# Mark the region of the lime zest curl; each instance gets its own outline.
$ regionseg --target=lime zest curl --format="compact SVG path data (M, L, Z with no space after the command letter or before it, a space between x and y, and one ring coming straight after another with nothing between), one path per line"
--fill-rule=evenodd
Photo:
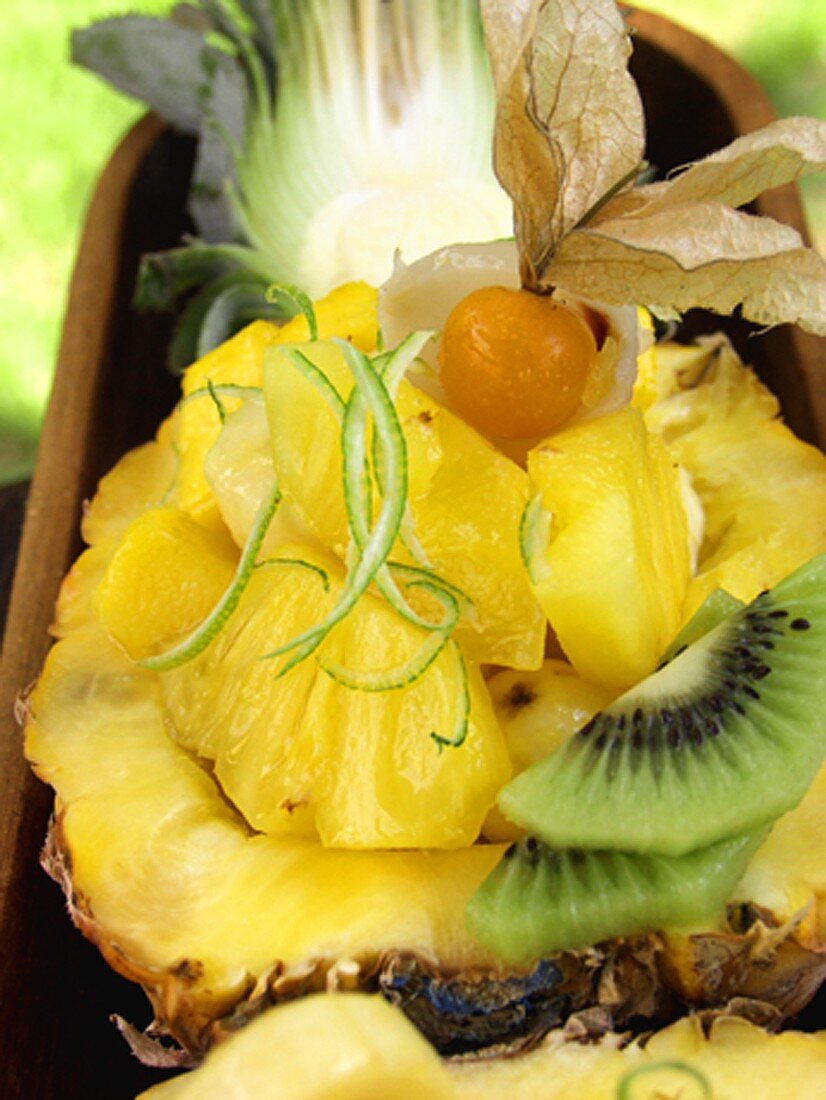
M638 1067L628 1072L618 1083L616 1093L616 1100L635 1100L632 1089L635 1081L644 1076L665 1071L680 1073L690 1080L691 1084L699 1088L699 1092L693 1089L690 1094L684 1094L680 1091L680 1100L714 1100L714 1095L710 1082L706 1076L690 1064L679 1060L662 1060ZM640 1095L638 1100L644 1100L644 1096Z
M269 526L281 500L281 492L274 484L260 505L234 574L227 588L212 610L198 627L173 647L159 654L142 659L137 663L143 668L155 671L168 671L183 665L196 657L208 647L236 609L253 573L257 556Z
M312 301L308 295L298 287L288 283L274 283L269 285L265 293L265 298L268 304L278 305L285 300L297 307L297 311L303 314L307 322L310 340L314 342L320 338L316 313Z

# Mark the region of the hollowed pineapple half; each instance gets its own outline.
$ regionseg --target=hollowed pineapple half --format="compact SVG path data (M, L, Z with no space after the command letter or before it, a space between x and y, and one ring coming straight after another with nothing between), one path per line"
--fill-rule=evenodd
M729 908L700 929L661 930L568 951L514 970L480 947L464 928L465 904L501 856L502 845L477 841L479 829L510 769L504 709L518 697L514 683L496 705L471 652L466 652L472 717L465 746L439 752L428 735L447 721L453 673L438 661L416 685L369 701L305 663L279 681L262 657L279 639L321 613L340 582L341 564L322 540L274 548L275 561L258 567L235 615L204 654L174 672L148 672L135 660L164 648L199 615L220 590L238 553L203 465L222 428L217 403L199 396L181 406L152 443L127 456L103 482L83 521L89 547L64 582L57 610L56 643L27 706L26 751L38 774L56 790L56 814L45 853L46 868L65 886L73 918L117 970L145 986L159 1023L193 1058L271 1004L320 989L379 991L398 1004L442 1052L453 1054L503 1043L518 1046L567 1021L568 1036L603 1032L637 1017L668 1018L677 1005L730 1006L764 1020L793 1014L806 1003L821 977L826 876L811 841L822 818L826 771L757 853ZM448 428L423 453L430 465L419 487L438 486L433 515L457 499L467 523L486 524L479 493L463 493L462 455L468 453L513 490L498 497L515 529L531 489L525 472L451 424L435 409ZM307 337L296 321L284 331L256 325L188 372L187 392L214 385L260 383L264 347ZM412 628L369 594L346 629L329 641L364 663L396 660L413 642ZM369 344L370 300L363 288L346 288L319 310L342 335ZM509 544L498 558L490 546L485 569L508 574L519 548ZM163 579L162 599L151 600L153 572ZM534 688L547 672L532 658ZM527 574L515 581L531 596ZM242 399L226 397L229 413Z

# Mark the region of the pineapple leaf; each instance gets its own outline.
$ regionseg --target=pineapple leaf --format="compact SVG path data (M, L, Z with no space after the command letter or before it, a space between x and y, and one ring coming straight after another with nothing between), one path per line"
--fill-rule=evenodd
M266 286L242 273L226 276L204 313L196 347L196 357L200 358L232 336L245 325L257 319L283 320L286 316L283 310L268 304L265 296Z
M101 76L120 90L141 99L178 129L188 133L196 133L202 120L209 87L219 69L232 69L235 63L229 56L206 44L199 30L158 19L129 15L102 21L71 34L71 59Z
M201 237L209 243L236 240L240 232L228 192L237 182L236 160L243 145L249 93L242 69L238 66L220 66L209 89L205 104L188 207Z
M206 244L197 240L193 240L178 248L144 255L141 260L133 304L140 311L161 311L170 307L181 293L239 269L254 273L264 282L267 276L256 268L254 255L250 249L234 245Z
M276 50L276 41L271 0L239 0L239 5L249 19L255 29L255 39L263 57L270 67L274 65Z
M266 283L256 283L253 277L242 271L235 271L213 279L200 289L185 306L176 325L167 355L167 366L172 373L180 373L199 357L221 342L251 320L262 318L283 321L290 314L266 302L265 295Z

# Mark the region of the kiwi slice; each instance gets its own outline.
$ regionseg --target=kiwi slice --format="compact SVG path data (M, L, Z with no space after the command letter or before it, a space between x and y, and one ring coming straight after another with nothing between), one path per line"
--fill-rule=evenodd
M530 837L513 845L472 898L467 909L468 928L480 942L511 963L523 963L557 951L587 947L609 938L694 923L719 914L766 833L764 828L757 833L736 837L674 859L655 855L642 856L613 851L555 850Z
M676 856L749 831L795 807L814 777L826 750L826 554L821 554L750 604L738 610L596 716L560 748L518 776L500 794L499 807L508 818L554 848L611 849Z
M736 611L744 606L742 601L722 588L717 588L712 591L697 609L692 617L679 632L667 648L660 662L660 667L673 659Z

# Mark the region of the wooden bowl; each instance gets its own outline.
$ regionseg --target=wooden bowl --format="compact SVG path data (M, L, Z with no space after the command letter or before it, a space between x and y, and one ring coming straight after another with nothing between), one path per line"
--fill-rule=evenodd
M0 832L4 847L0 886L3 963L0 970L0 1094L5 1098L70 1100L98 1096L126 1100L162 1076L137 1064L108 1020L113 1012L144 1026L152 1016L141 990L113 974L69 923L59 891L37 866L52 800L51 791L36 780L24 760L13 710L17 694L36 677L49 644L48 629L60 580L81 548L78 527L84 499L90 497L99 478L125 450L149 437L175 400L177 387L163 367L169 320L136 315L129 306L139 254L174 245L188 226L184 208L193 155L192 142L175 135L150 114L127 134L104 170L89 210L73 274L53 392L43 431L7 621L0 678ZM764 92L742 68L705 41L657 16L635 11L636 48L632 67L640 85L649 120L649 161L665 170L700 157L774 118ZM823 446L826 440L825 344L786 326L752 341L748 325L700 315L687 318L691 330L724 328L781 399L786 419L799 435ZM757 201L755 209L806 232L796 190L786 186Z

